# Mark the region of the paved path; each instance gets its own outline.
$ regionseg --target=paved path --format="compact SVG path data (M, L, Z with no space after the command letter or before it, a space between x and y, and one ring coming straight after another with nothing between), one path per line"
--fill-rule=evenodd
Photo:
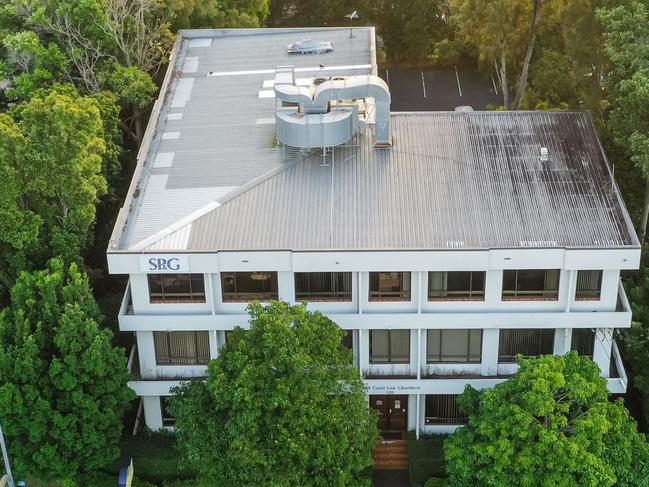
M373 483L374 487L410 487L408 471L404 470L374 470L374 481Z

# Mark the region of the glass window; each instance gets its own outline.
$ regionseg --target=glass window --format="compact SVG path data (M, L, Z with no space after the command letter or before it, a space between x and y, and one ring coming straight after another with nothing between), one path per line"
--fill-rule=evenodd
M148 274L148 278L150 303L205 303L206 299L205 297L204 274Z
M410 363L410 330L370 330L370 363L374 364L391 363Z
M247 302L256 300L263 301L278 300L277 272L226 272L221 274L222 280L222 293L224 302Z
M483 300L485 287L485 272L462 271L454 272L428 272L428 300Z
M344 333L342 341L343 346L348 349L353 350L353 330L344 330Z
M209 339L209 335L208 331L192 331L162 332L154 331L154 341L157 365L187 365L208 364L210 358Z
M560 274L560 270L556 269L543 269L539 270L507 270L503 271L503 285L502 300L531 300L535 299L552 300L558 300L558 294Z
M478 329L463 329L455 330L451 329L441 330L428 329L427 332L427 363L454 362L466 362L477 363L481 362L482 330Z
M576 292L575 299L578 300L599 300L601 293L602 276L603 272L600 270L579 270L577 274Z
M499 362L510 363L516 362L517 355L530 356L548 355L553 353L554 349L554 343L555 329L501 329L499 343Z
M411 296L411 272L369 272L369 301L409 301Z
M593 357L595 336L594 330L589 328L583 329L572 329L571 350L576 351L581 356Z
M162 423L164 427L171 427L175 426L176 419L171 413L169 407L169 398L164 396L160 396L160 404L162 419Z
M315 273L295 273L295 284L296 300L301 301L352 301L352 272L317 272Z
M459 424L464 424L469 420L466 416L460 409L457 400L458 395L448 394L440 394L438 395L426 395L425 406L425 424L433 425L438 424L452 425Z

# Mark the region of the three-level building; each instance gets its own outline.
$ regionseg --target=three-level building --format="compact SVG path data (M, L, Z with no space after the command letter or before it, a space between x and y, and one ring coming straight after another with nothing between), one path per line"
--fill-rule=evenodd
M135 377L130 385L142 399L146 425L155 430L174 424L164 405L171 387L188 378L200 378L235 326L247 326L246 303L279 299L321 310L348 332L345 341L366 384L369 405L379 410L383 431L444 432L464 422L455 400L467 384L480 388L494 386L515 372L517 355L562 354L573 349L594 359L613 392L625 392L626 381L613 330L630 326L631 312L620 279L620 270L638 268L641 249L589 116L586 112L390 112L390 87L377 76L373 28L344 29L182 30L174 47L166 77L148 127L129 194L118 218L108 251L109 272L130 276L119 316L120 330L136 334L137 343L129 362Z

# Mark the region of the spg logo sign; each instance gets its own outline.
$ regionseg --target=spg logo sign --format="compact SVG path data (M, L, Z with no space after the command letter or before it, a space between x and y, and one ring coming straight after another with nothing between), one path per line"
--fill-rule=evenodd
M140 270L149 273L160 273L171 272L169 273L185 272L189 272L188 257L186 256L172 255L149 255L140 257Z

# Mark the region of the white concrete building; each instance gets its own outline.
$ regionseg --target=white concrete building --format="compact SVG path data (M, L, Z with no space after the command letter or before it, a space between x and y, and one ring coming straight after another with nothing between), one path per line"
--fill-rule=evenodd
M246 304L252 300L308 301L310 308L322 310L348 332L346 343L366 384L369 404L381 412L380 427L385 431L444 432L463 422L454 399L469 384L482 389L501 382L516 371L516 355L562 354L572 349L594 358L613 393L626 391L626 376L613 338L615 329L630 327L631 311L620 281L620 271L639 267L640 246L587 112L389 112L389 87L377 77L373 28L356 28L352 39L348 29L274 29L181 31L159 97L154 107L128 197L120 213L107 253L110 272L130 276L119 316L120 330L135 334L138 343L129 362L135 377L130 385L142 399L146 425L153 430L174 424L163 408L171 387L188 378L200 378L234 326L247 326ZM332 53L288 54L287 45L304 38L333 43Z

